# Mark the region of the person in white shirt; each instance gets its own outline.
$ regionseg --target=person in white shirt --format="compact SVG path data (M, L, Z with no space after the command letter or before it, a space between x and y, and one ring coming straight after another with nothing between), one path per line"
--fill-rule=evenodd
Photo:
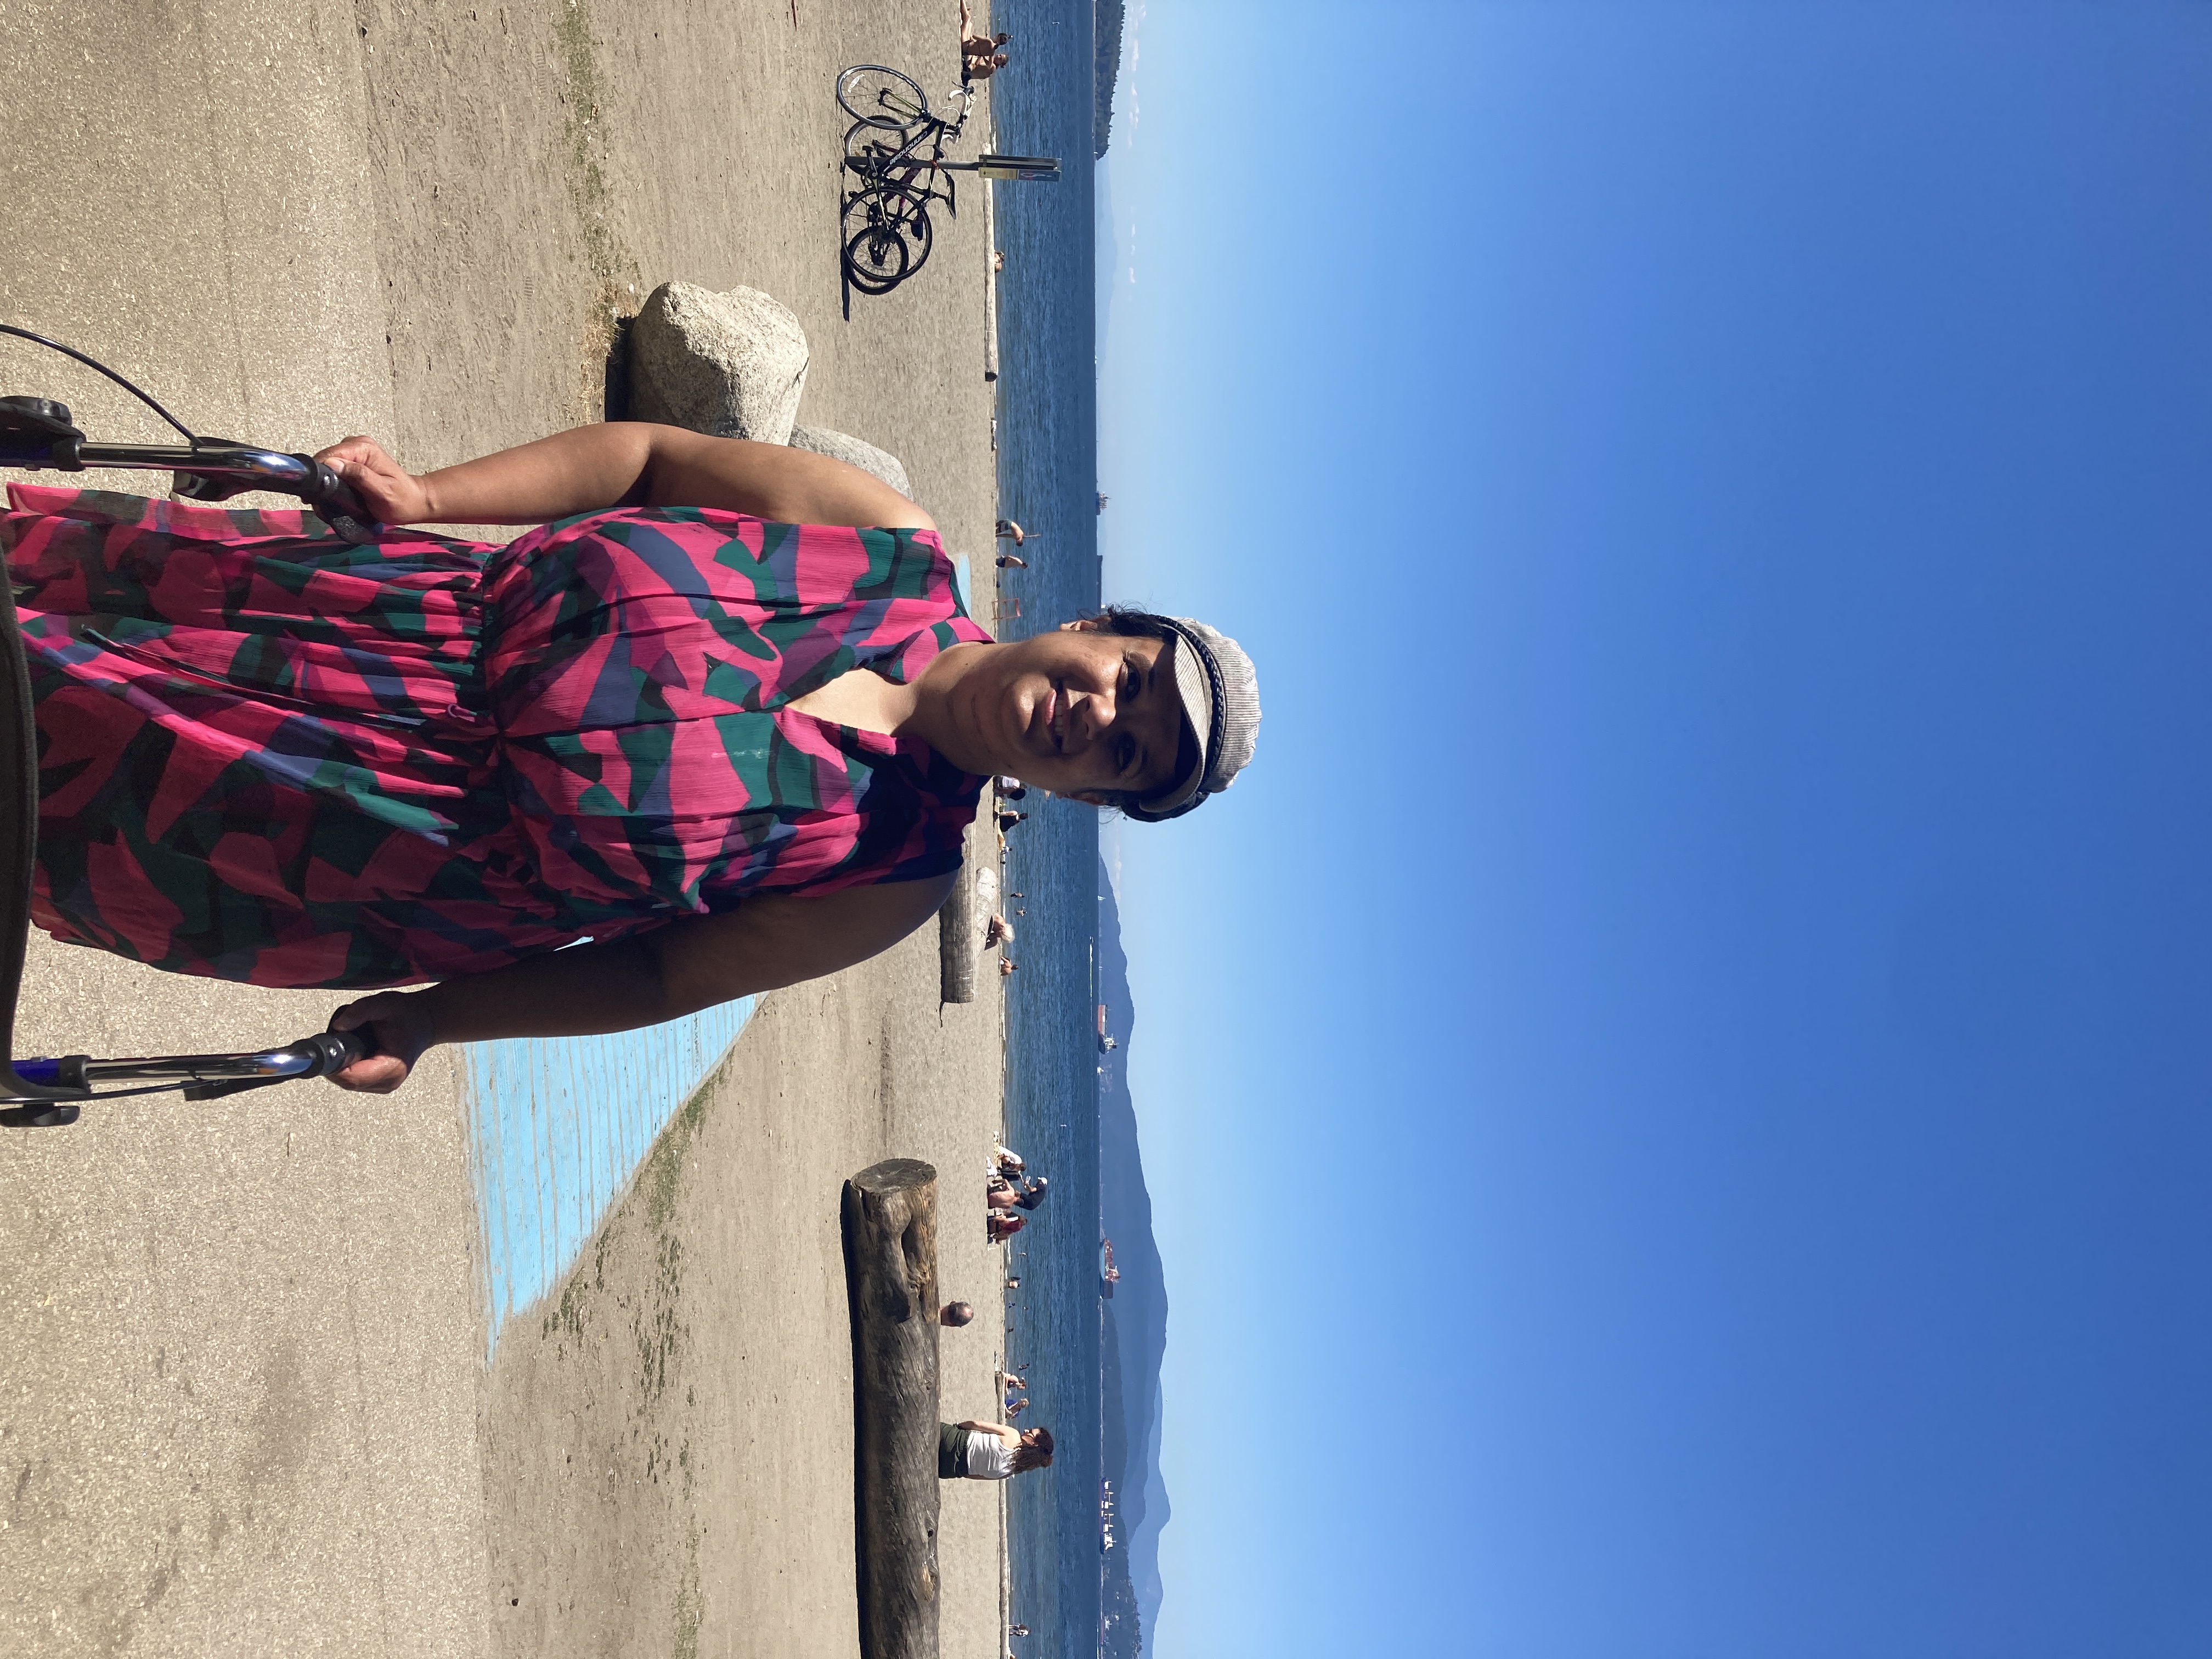
M1007 1424L972 1420L941 1425L939 1456L939 1479L1000 1480L1051 1464L1054 1443L1049 1431L1041 1427L1020 1431Z

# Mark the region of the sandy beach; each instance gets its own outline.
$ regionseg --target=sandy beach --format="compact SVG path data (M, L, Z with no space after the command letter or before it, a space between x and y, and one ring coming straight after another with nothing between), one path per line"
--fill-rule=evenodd
M168 1097L92 1110L76 1129L6 1137L0 1174L0 1652L848 1654L854 1650L849 1352L836 1216L842 1176L890 1154L938 1163L958 1215L1000 1126L1002 1018L998 997L940 1010L933 927L859 970L767 998L731 1057L676 1121L561 1291L507 1323L489 1365L465 1102L442 1055L388 1100L304 1085L200 1107ZM305 449L362 430L425 469L600 416L616 320L662 280L764 289L800 315L812 352L802 417L890 448L988 597L994 501L982 214L940 222L931 269L842 320L835 234L841 119L830 86L847 62L905 64L933 92L957 76L954 5L804 0L425 9L389 3L137 7L0 2L0 72L15 88L0 153L13 245L0 317L95 351L206 432ZM18 1048L122 1054L258 1045L319 1027L338 997L193 981L33 940ZM996 1659L1000 1616L999 1497L977 1486L945 1493L943 1651ZM1001 1336L996 1261L976 1221L943 1227L942 1281L981 1312L944 1342L947 1416L987 1414ZM105 437L153 439L153 420L86 372L0 341L0 390L61 397Z

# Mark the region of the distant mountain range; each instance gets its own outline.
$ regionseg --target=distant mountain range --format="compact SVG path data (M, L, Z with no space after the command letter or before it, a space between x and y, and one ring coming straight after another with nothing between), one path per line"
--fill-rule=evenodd
M1103 1608L1107 1655L1128 1659L1139 1650L1142 1631L1154 1627L1162 1595L1158 1570L1158 1537L1170 1510L1159 1472L1160 1382L1168 1311L1161 1260L1152 1235L1152 1214L1126 1067L1133 1037L1133 1013L1114 897L1103 860L1099 868L1098 986L1109 1012L1108 1030L1120 1046L1100 1057L1100 1200L1103 1231L1113 1240L1120 1277L1107 1304L1102 1334L1104 1431L1103 1475L1115 1483L1120 1545L1107 1556Z
M1094 0L1094 159L1104 157L1109 146L1113 102L1122 45L1125 0Z

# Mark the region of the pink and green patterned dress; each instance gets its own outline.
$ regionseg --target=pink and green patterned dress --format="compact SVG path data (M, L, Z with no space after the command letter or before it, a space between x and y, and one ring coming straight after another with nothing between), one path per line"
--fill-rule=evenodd
M113 494L12 487L0 534L31 659L41 773L35 918L51 933L169 969L277 986L367 988L477 973L587 937L603 940L772 890L805 893L935 876L954 868L982 785L920 743L838 726L787 707L838 674L864 665L904 684L951 644L988 640L961 608L947 558L931 532L788 526L708 508L621 509L560 520L502 547L405 531L354 546L301 512L230 511Z

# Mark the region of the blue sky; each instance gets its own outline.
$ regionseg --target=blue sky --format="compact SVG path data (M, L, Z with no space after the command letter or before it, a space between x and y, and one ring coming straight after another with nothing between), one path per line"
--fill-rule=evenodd
M1267 712L1255 765L1231 795L1176 825L1117 832L1137 1022L1130 1054L1170 1294L1158 1656L1413 1652L1516 1656L2202 1655L2212 1627L2212 10L2200 5L1542 3L1358 8L1132 0L1133 43L1106 168L1101 456L1109 595L1210 618L1253 650Z

